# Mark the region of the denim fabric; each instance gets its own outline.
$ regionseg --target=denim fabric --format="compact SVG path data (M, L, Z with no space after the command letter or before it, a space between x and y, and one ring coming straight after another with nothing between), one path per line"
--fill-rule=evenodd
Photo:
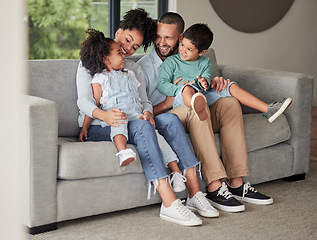
M156 181L160 179L167 178L168 176L166 169L162 160L162 154L159 147L156 134L153 126L150 122L143 120L136 120L128 122L128 134L129 138L128 143L136 146L145 175L149 184ZM87 141L111 141L111 126L102 127L97 125L91 125L88 131L88 137Z
M163 162L166 168L167 168L169 163L175 161L176 161L178 164L179 160L176 154L172 149L163 136L159 134L159 133L156 128L156 130L157 138L160 149L162 153L163 158Z
M206 98L208 107L209 106L210 106L214 103L221 98L226 97L232 97L229 91L229 87L233 84L238 84L235 82L230 82L225 89L220 92L218 92L217 93L216 88L209 89L206 91L202 91L201 92ZM173 104L173 108L176 108L180 106L184 105L184 103L182 95L183 90L185 86L190 86L197 92L199 92L200 90L196 87L192 85L186 84L179 90L175 97Z
M199 163L195 155L192 150L189 140L184 130L181 122L177 115L170 113L164 113L159 115L154 118L156 125L156 127L159 132L165 139L169 144L178 157L179 160L178 165L181 171L183 172L189 168L195 166Z
M200 90L196 87L192 85L188 84L185 84L177 93L174 100L173 104L173 108L176 108L180 106L184 105L184 103L183 99L182 94L184 87L188 86L192 87L195 91L195 92L199 92Z
M130 121L137 120L142 114L142 106L139 100L139 96L137 88L134 83L132 79L128 74L121 71L111 71L107 73L108 79L107 89L108 91L108 100L106 103L102 103L102 110L106 111L113 108L118 108L126 114L128 118L126 121ZM113 141L113 137L119 134L123 134L128 140L127 124L120 124L119 127L111 127L111 138ZM107 126L106 122L102 122L103 127Z
M233 84L236 84L236 82L230 82L225 89L219 92L216 91L216 88L213 88L206 91L202 91L202 93L206 98L208 107L209 106L210 106L214 103L221 98L228 97L232 97L229 91L229 87Z

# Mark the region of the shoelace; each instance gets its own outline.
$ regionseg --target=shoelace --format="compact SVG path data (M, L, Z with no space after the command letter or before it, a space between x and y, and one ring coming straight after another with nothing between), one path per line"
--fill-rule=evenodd
M177 178L180 179L185 183L187 181L186 177L178 172L173 172L171 173L172 177L170 180L170 184L173 184L174 180L175 182Z
M177 211L182 215L185 216L190 217L190 213L191 213L189 209L186 207L185 207L183 203L186 201L184 200L180 200L180 199L175 203L177 204L176 207Z
M250 183L251 182L246 182L248 183L245 183L243 187L243 191L242 200L243 200L245 196L248 192L249 190L253 192L257 192L257 190L252 187Z
M204 208L210 209L212 208L205 196L207 195L207 193L197 192L196 197L197 200L200 205Z
M227 199L231 198L232 197L233 197L232 193L230 192L229 191L226 184L225 184L223 181L222 186L219 190L217 194L218 195L220 195Z

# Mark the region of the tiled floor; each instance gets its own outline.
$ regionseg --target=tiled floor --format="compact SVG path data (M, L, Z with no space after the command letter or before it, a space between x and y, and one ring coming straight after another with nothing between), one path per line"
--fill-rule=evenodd
M317 161L317 106L314 106L312 112L312 125L311 142L311 153L310 151L311 160Z

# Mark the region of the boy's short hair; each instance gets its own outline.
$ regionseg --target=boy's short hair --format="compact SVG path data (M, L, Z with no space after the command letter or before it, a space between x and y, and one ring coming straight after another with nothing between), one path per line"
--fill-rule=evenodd
M168 12L164 14L158 19L158 23L171 24L175 24L177 27L177 31L178 29L179 34L183 33L184 29L184 25L185 25L183 18L177 13L173 12Z
M208 50L213 40L213 33L207 25L207 24L198 23L191 26L183 33L182 37L187 39L191 41L195 46L198 50L198 52L200 52L204 50Z

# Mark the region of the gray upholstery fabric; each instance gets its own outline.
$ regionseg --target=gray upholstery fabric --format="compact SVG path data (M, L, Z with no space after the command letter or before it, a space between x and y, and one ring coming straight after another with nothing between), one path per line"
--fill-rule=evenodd
M105 142L67 142L59 144L59 155L58 178L63 179L78 179L102 177L112 176L133 173L143 173L143 171L139 158L128 166L130 167L120 167L118 161L118 157L114 156L117 152L115 145L111 142L103 141ZM127 145L136 152L137 152L134 145Z
M294 161L293 174L296 174L308 172L309 166L310 140L312 107L313 77L304 74L248 67L223 65L219 66L220 74L227 78L237 82L240 86L268 103L279 100L288 96L293 98L293 103L284 113L291 129L292 136L287 143L294 147ZM256 111L243 106L243 113L255 112Z
M79 128L77 122L79 110L77 106L77 98L76 77L77 67L80 60L47 60L43 61L39 60L28 60L29 68L29 95L41 97L55 102L58 106L59 118L58 127L58 136L77 136L79 133Z
M147 190L147 183L139 159L127 167L123 168L118 167L115 146L110 142L93 142L81 143L77 142L79 131L77 122L78 110L76 102L77 98L75 79L79 60L29 60L29 94L26 107L27 115L25 120L26 130L25 139L27 150L26 159L23 163L24 216L23 223L30 228L66 220L130 208L154 203L162 201L158 195L152 197L150 201L146 200ZM287 96L293 97L294 102L285 113L270 125L262 115L253 110L243 107L245 131L249 158L250 176L245 178L254 184L308 172L311 122L312 90L313 78L308 75L255 68L229 66L223 65L218 68L213 48L205 55L213 60L214 76L219 75L237 82L242 87L267 102L275 101ZM219 134L215 134L216 142L219 152ZM143 55L135 55L129 59L136 60ZM203 181L198 180L203 191L205 186ZM179 196L186 197L186 191Z
M121 168L118 164L118 160L115 155L116 149L112 142L91 142L83 143L77 142L77 138L60 138L59 143L59 155L58 178L63 179L78 179L113 176L128 173L143 173L142 167L140 163L139 158L127 168ZM267 120L262 114L246 114L244 116L245 136L246 134L247 147L249 152L271 146L285 141L289 139L291 135L290 128L284 115L283 115L271 124ZM219 134L215 134L219 156L220 154ZM130 148L135 149L135 146L129 145Z
M253 184L257 184L260 183L265 182L269 179L280 179L289 176L293 175L294 159L294 148L290 145L283 143L266 148L260 149L256 151L248 152L249 164L249 171L250 173L248 177L244 177L244 181L249 181Z
M28 96L25 100L27 112L26 117L23 122L26 130L25 137L26 155L23 163L23 175L24 179L23 183L25 217L24 217L26 226L38 226L43 224L43 222L47 224L56 222L57 213L56 212L57 205L56 198L57 184L56 186L57 164L57 139L58 119L57 106L54 102L41 98Z

